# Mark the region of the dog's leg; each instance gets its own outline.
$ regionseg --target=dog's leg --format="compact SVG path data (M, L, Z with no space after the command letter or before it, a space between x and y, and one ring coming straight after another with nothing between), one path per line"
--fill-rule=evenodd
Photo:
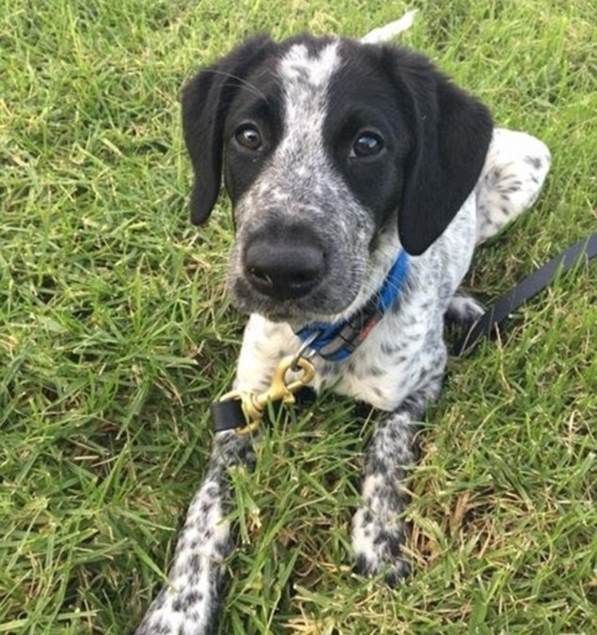
M255 466L254 435L239 435L234 432L222 432L216 435L207 473L189 508L184 526L179 536L167 587L161 590L135 634L137 635L209 635L215 632L224 591L226 567L225 560L234 550L235 540L233 529L226 517L232 509L232 486L229 476L229 469L244 466L250 470ZM283 335L258 316L252 316L245 330L234 386L235 390L259 393L268 386L280 357L286 354L282 347Z
M230 512L231 488L228 470L236 466L244 465L251 469L255 462L251 435L238 435L233 432L222 432L217 435L208 470L203 483L191 502L184 526L179 536L174 561L169 574L169 585L163 588L153 603L135 634L137 635L206 635L214 633L218 622L218 610L221 603L225 578L225 560L235 547L231 524L225 517Z
M539 195L551 164L551 155L545 144L538 139L526 133L499 128L494 130L493 137L482 172L475 191L477 202L477 244L494 235L532 205Z
M415 463L417 451L415 438L424 415L427 404L439 396L443 379L443 364L441 360L435 368L442 368L441 372L433 377L427 387L411 396L394 412L387 415L380 423L374 433L365 455L364 477L362 487L362 504L354 516L352 537L356 560L356 568L359 573L368 574L385 573L385 581L393 587L410 572L410 565L403 552L406 530L403 514L409 499L404 484L407 469Z
M445 315L445 323L449 326L455 326L459 328L466 329L470 328L486 311L485 307L479 302L471 296L459 290L450 300Z

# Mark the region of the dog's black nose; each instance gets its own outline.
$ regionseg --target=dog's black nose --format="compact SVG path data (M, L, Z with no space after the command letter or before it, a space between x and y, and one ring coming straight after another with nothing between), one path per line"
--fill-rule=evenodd
M256 239L247 248L244 258L244 264L245 276L254 289L277 300L295 299L305 295L314 288L324 274L325 260L323 251L319 246L300 240L278 239L276 242Z

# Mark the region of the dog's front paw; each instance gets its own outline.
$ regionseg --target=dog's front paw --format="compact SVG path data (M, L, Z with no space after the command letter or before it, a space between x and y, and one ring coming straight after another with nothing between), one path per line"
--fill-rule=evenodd
M470 328L475 322L481 318L486 311L485 307L475 299L461 292L451 298L445 316L446 324L457 326L464 328Z
M394 587L405 577L410 574L410 565L404 554L403 549L405 537L405 525L394 513L392 518L385 514L380 514L370 507L362 507L356 513L353 519L353 530L352 534L353 546L356 560L355 567L357 573L368 575L384 574L384 579L387 584Z

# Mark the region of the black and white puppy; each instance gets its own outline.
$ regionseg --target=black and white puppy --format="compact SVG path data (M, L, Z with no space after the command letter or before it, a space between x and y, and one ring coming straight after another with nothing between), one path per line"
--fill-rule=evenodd
M354 554L358 571L370 574L384 573L388 583L397 583L409 570L403 553L405 496L401 487L405 468L414 462L414 438L427 404L440 396L447 355L443 334L445 315L470 320L482 311L475 301L457 292L477 243L494 233L536 200L549 167L550 155L543 143L523 133L494 129L488 109L441 74L425 57L395 46L364 43L343 38L300 36L277 43L264 36L251 39L190 81L183 94L184 135L195 173L191 204L192 222L206 222L218 197L222 175L233 206L236 240L230 258L228 284L235 306L250 314L238 365L236 388L252 392L266 389L281 357L298 352L304 328L311 324L356 328L360 346L352 352L354 341L340 356L315 354L315 390L325 383L385 412L366 451L361 504L353 519ZM224 575L224 561L234 548L229 520L231 496L227 470L235 464L254 465L253 436L218 432L207 476L192 502L178 543L169 586L161 591L136 633L206 634L215 631ZM363 313L367 338L354 324ZM393 277L397 262L401 263L399 277ZM375 321L368 320L372 305Z

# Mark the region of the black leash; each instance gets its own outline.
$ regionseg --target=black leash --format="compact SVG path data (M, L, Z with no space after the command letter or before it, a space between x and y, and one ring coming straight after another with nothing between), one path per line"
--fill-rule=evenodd
M491 308L461 337L452 350L452 355L461 356L470 352L476 347L483 338L488 337L497 332L497 328L510 314L536 295L551 283L558 274L565 273L572 269L584 260L588 261L597 256L597 233L579 241L525 278Z

